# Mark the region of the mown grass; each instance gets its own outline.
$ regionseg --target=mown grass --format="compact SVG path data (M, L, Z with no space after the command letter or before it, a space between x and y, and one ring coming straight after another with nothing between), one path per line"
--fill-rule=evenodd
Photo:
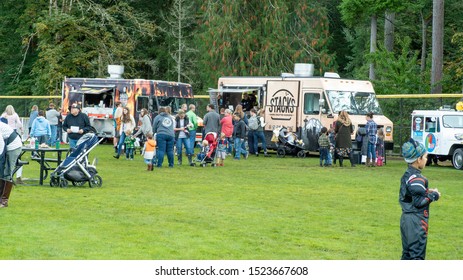
M402 160L389 160L387 166L379 168L351 167L320 168L316 157L301 159L289 157L283 158L251 157L247 160L235 161L227 159L223 168L180 166L158 169L148 173L140 156L135 161L113 160L111 145L100 145L90 154L99 158L98 169L103 181L103 188L90 189L88 185L64 189L45 186L18 186L12 191L10 207L0 210L2 245L0 259L40 259L100 260L163 259L181 260L188 259L261 260L291 260L372 259L379 260L400 259L401 245L399 228L400 208L398 201L399 181L406 167ZM430 181L430 186L439 188L444 197L431 207L427 259L461 259L463 246L462 229L463 200L462 172L446 166L425 168L424 174ZM24 177L37 177L38 165L33 162L25 168Z

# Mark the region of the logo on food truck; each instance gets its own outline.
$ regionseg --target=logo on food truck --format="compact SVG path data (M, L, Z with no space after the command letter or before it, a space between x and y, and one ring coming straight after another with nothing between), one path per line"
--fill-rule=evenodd
M270 113L272 120L290 120L295 112L297 104L295 97L287 89L283 89L278 91L273 94L269 101L268 108L268 112Z
M426 136L425 145L428 152L433 152L435 149L437 144L437 140L435 136L431 133Z

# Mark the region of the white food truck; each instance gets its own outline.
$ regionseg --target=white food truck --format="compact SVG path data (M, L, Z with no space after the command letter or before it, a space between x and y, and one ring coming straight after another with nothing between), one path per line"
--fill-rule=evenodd
M258 108L265 108L265 125L264 130L267 141L267 146L273 149L278 147L271 142L272 132L280 127L285 127L290 131L295 133L303 141L306 151L318 151L318 135L323 126L331 128L339 112L343 110L348 112L353 123L355 131L352 138L354 144L356 133L360 127L364 127L366 123L365 115L369 112L374 112L374 120L380 128L384 129L385 139L385 149L393 149L393 124L391 120L384 116L377 100L371 81L359 80L341 79L337 73L325 73L325 77L313 77L313 64L295 64L294 74L284 73L280 76L270 77L220 77L218 81L218 89L209 89L211 102L216 104L217 108L229 108L234 109L240 102L244 93L255 96Z
M445 110L416 110L412 112L411 135L413 139L425 145L428 153L428 163L429 165L434 158L440 161L450 160L455 168L462 170L463 168L463 112L458 112L454 110L447 109Z

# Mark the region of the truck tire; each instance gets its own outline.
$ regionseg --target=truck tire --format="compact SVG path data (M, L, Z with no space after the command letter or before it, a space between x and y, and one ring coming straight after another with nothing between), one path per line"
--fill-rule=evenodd
M454 151L452 159L452 163L455 168L461 170L463 170L463 149L461 148L459 148Z

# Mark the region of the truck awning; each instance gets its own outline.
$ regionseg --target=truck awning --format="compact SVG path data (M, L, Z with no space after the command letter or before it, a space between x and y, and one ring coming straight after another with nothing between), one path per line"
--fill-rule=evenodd
M78 89L69 91L72 93L92 94L100 94L109 91L113 90L115 87L115 85L107 85L103 86L93 85L89 86L83 85Z
M212 93L225 93L223 92L232 93L243 93L252 91L256 91L260 90L261 87L249 87L245 88L236 88L218 89L208 89L207 92Z

